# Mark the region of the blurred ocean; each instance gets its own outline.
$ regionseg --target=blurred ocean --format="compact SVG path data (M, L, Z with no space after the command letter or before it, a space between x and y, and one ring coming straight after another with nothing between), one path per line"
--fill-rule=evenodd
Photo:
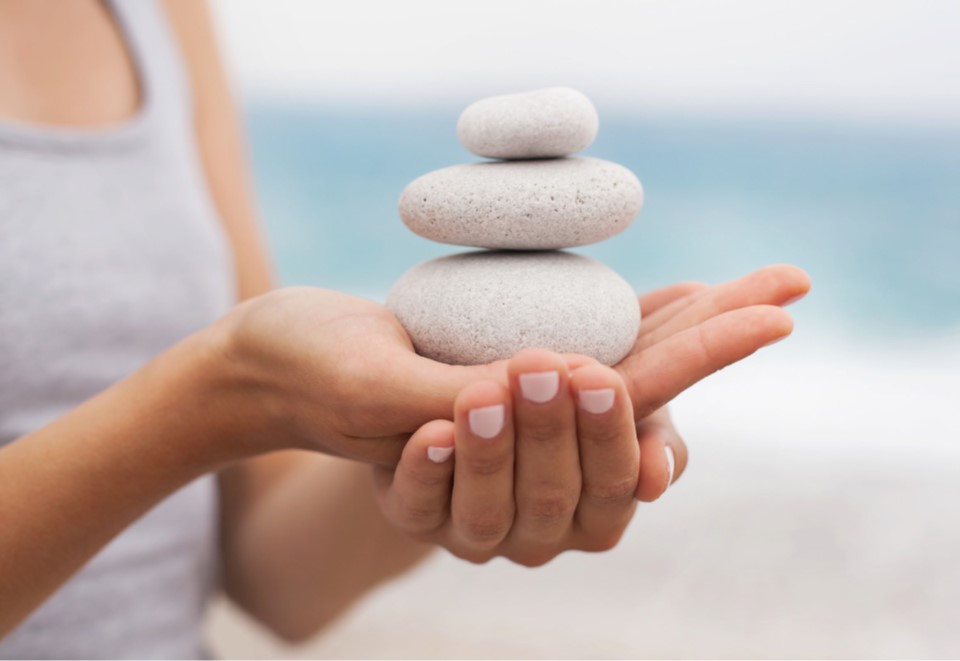
M641 506L619 547L601 557L572 552L533 572L501 560L478 568L441 553L407 577L378 590L311 644L297 649L279 644L222 603L209 619L213 649L224 658L954 658L960 654L960 534L955 505L960 499L960 243L960 125L955 130L819 123L774 123L616 117L601 109L601 133L589 154L623 163L638 173L648 193L645 209L625 234L583 251L604 260L641 290L685 279L724 280L773 262L792 262L810 271L815 286L808 299L791 308L797 323L793 337L711 377L682 395L670 406L692 461L682 478L657 503ZM381 299L398 275L423 259L458 249L421 240L406 230L396 214L396 201L406 182L432 169L471 159L455 138L456 109L400 114L387 107L352 111L253 104L248 118L262 209L284 284L315 284Z
M960 125L955 129L845 124L613 116L601 108L601 134L586 154L622 163L638 174L646 189L645 207L630 229L610 241L578 250L607 262L640 291L683 279L724 280L769 263L790 262L805 268L812 276L815 292L795 310L798 324L828 338L883 341L960 335ZM261 207L284 284L314 284L380 299L404 271L422 260L461 249L434 244L411 234L398 218L395 203L407 182L433 169L477 159L460 146L455 134L457 108L395 111L387 107L347 109L251 103L247 116Z

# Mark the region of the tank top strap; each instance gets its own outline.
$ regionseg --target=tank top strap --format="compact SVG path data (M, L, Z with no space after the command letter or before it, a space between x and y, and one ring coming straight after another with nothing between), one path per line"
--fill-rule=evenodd
M46 125L0 120L0 145L17 148L52 150L66 152L135 147L147 144L165 144L172 136L182 137L192 130L192 103L189 80L175 36L164 11L155 0L105 0L105 4L116 21L133 64L140 89L140 106L131 117L111 125L85 128Z
M141 105L139 113L144 124L162 130L164 125L173 122L178 129L192 120L192 103L189 80L176 37L165 12L156 0L106 0L107 5L121 29L137 73L141 90Z

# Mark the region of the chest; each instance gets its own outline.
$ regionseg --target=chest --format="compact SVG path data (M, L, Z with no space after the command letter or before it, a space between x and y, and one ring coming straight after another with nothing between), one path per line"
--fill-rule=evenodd
M52 151L31 153L0 150L0 443L27 431L88 398L132 372L181 339L216 320L230 308L234 295L230 252L200 176L184 153L169 144L71 156Z
M140 92L135 61L110 10L99 0L5 0L0 6L0 118L28 123L79 126L105 125L122 121L135 113L140 103Z

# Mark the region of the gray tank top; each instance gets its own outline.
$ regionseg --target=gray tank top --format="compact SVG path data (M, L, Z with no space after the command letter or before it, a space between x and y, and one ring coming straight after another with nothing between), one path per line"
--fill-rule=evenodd
M194 141L191 103L184 67L162 9L149 0L118 0L110 5L136 64L144 102L135 117L117 126L89 131L0 122L0 447L42 426L144 365L155 355L224 314L235 299L231 256L206 187ZM216 492L214 479L208 475L171 496L120 535L11 634L0 641L0 658L181 658L202 656L201 619L216 578Z

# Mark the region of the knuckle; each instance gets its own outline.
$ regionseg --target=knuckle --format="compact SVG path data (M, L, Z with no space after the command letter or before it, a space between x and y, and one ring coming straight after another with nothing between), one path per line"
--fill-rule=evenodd
M581 437L591 444L601 447L609 447L619 442L624 438L625 434L624 430L620 426L609 424L594 424L587 427Z
M409 471L410 480L420 487L427 489L434 490L447 484L450 479L449 475L441 471L435 471L423 469L415 469Z
M529 568L536 568L545 565L560 554L556 551L538 551L532 552L528 551L509 558L514 562L522 566Z
M467 468L470 472L480 476L488 476L495 475L508 470L513 459L512 454L504 453L488 456L482 455L464 456L460 458L460 461L465 463Z
M441 526L445 518L445 512L429 506L410 504L403 504L401 508L401 524L406 532L422 534L432 532Z
M637 488L637 479L635 475L614 480L585 480L583 488L584 496L600 504L618 505L627 502L632 502Z
M530 518L539 523L556 523L570 518L575 510L578 503L578 499L575 494L563 491L557 491L536 494L524 508Z
M464 537L473 544L486 548L497 545L505 538L512 522L510 517L501 513L492 513L494 514L477 515L465 518L458 525Z
M519 435L524 439L534 443L548 443L563 438L566 427L558 421L554 422L544 420L530 425L522 425Z

